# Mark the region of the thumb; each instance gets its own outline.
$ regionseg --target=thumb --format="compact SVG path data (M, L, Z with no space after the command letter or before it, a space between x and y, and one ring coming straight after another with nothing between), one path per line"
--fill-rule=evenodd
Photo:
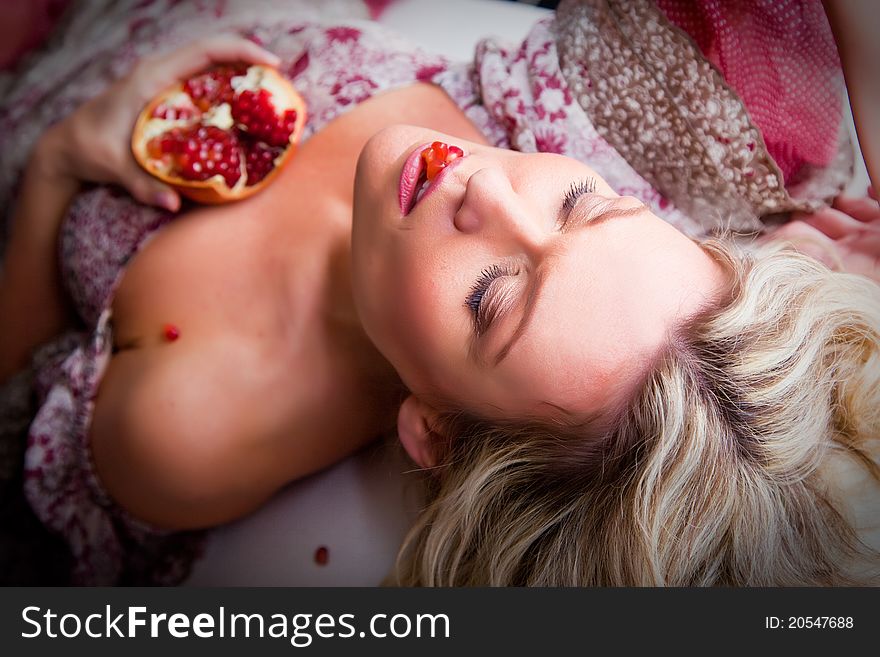
M143 204L157 206L172 212L178 211L180 207L180 198L178 193L171 187L139 169L127 177L125 185L134 198Z

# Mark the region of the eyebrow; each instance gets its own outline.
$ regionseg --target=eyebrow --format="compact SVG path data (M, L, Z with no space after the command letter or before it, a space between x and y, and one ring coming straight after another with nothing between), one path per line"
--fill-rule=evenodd
M525 304L525 307L519 322L510 338L501 348L496 355L492 362L492 367L497 367L504 359L508 354L512 348L526 330L534 313L540 291L546 279L546 271L543 269L539 269L533 279L533 283L530 285Z
M540 291L546 279L546 274L543 269L539 269L529 290L524 309L520 320L510 338L499 350L492 362L492 368L497 367L507 356L513 347L525 332L529 325L534 313ZM581 224L599 224L617 218L633 216L649 209L644 203L627 207L620 207L619 199L624 197L617 198L600 206L601 210L598 214L582 216Z

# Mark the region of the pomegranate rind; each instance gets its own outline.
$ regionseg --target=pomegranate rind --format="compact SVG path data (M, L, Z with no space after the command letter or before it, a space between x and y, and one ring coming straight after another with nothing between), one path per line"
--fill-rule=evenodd
M177 94L183 93L184 81L171 86L152 99L139 114L132 132L131 149L135 159L144 170L175 189L182 195L201 204L216 205L245 199L265 188L291 159L304 128L306 119L306 105L304 100L289 81L276 70L265 66L257 66L265 77L272 78L273 100L284 109L294 109L297 114L294 127L289 139L289 144L276 159L274 168L260 181L252 185L246 185L246 176L242 159L242 176L231 189L219 175L202 181L187 180L163 170L147 152L147 126L153 119L153 111L162 103ZM182 126L193 124L192 119L174 122ZM282 98L278 98L279 93L285 94Z

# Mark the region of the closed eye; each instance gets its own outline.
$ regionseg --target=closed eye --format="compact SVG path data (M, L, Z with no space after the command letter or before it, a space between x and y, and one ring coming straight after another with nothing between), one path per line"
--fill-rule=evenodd
M596 188L596 179L591 177L572 183L563 198L562 204L559 213L560 218L559 222L560 226L560 231L564 229L578 200L584 195L594 193Z
M472 314L475 332L478 337L485 333L506 305L505 301L508 295L495 284L501 278L508 276L515 276L518 272L515 268L507 264L495 264L483 270L466 297L465 304L470 310Z

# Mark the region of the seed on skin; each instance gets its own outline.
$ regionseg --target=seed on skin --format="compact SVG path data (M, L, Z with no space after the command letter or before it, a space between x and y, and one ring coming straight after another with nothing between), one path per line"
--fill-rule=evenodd
M325 546L321 546L316 549L314 556L314 560L317 565L323 566L328 563L329 555L329 549Z
M166 340L170 342L176 341L180 336L180 331L178 327L172 324L166 324L163 329L163 334Z

